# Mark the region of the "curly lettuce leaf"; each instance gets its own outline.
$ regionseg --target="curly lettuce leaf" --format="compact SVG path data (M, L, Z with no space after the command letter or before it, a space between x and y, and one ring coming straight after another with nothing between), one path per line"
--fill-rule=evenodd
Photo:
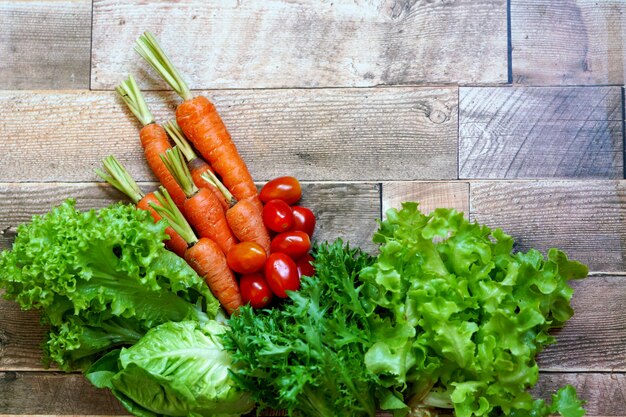
M408 387L408 402L413 408L436 407L452 407L458 417L487 416L499 411L507 415L514 409L530 410L533 406L532 397L525 391L536 383L539 375L535 357L546 345L555 342L548 330L561 325L574 314L569 304L573 291L566 281L586 277L588 270L583 264L569 260L563 252L551 248L546 259L535 249L525 253L512 253L513 239L500 230L491 231L488 227L467 221L461 214L449 209L438 209L428 216L420 212L416 203L405 203L401 210L389 210L373 240L381 245L376 263L360 272L365 283L364 290L373 304L372 322L377 341L365 355L366 367L379 376L381 384L401 390ZM389 337L389 329L402 329Z
M170 321L194 320L204 322L217 316L219 305L202 279L179 257L165 249L162 241L166 238L164 222L155 223L149 213L129 205L117 204L99 210L77 211L74 200L68 200L44 215L34 217L30 223L19 226L17 236L11 250L0 253L0 287L5 289L5 297L17 301L23 309L41 309L45 322L52 327L50 338L46 344L47 356L57 362L65 370L83 368L100 354L110 348L132 342L135 338L119 337L125 327L141 334L156 325ZM111 331L108 341L104 333Z

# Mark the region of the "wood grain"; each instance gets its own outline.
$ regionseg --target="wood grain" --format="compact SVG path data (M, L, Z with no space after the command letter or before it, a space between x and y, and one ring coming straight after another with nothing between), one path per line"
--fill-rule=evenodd
M560 388L568 384L575 387L579 397L587 401L584 407L587 411L586 416L591 417L626 417L626 374L622 373L607 374L601 373L582 373L578 374L566 373L544 373L540 375L538 385L531 391L536 397L547 399Z
M303 180L353 181L457 178L457 88L425 88L401 87L375 89L255 90L210 91L204 93L215 102L254 178L261 181L288 174ZM3 117L0 127L0 153L4 154L3 168L0 172L0 181L97 181L93 171L106 155L115 154L138 182L155 180L144 161L138 138L138 124L113 92L0 92L0 113ZM171 93L152 93L147 95L149 105L158 120L164 122L174 117L174 107L178 102Z
M0 372L0 413L25 415L34 414L73 414L90 415L94 414L105 415L129 415L108 390L94 388L81 374L65 374L46 372L9 372Z
M95 0L93 14L92 88L111 89L120 81L120 74L137 73L142 88L161 89L165 87L132 50L133 44L142 31L149 30L155 33L193 89L210 88L343 87L429 83L506 83L508 79L507 67L506 0L419 1L411 0L340 0L317 2L276 0L261 2L192 0L178 3L134 0Z
M66 0L18 1L2 0L0 4L0 76L0 89L56 89L89 88L90 74L91 15L91 0Z
M620 87L518 88L461 88L459 107L459 162L461 178L581 178L620 179L624 177L622 118L622 96Z
M27 372L0 372L0 414L31 415L123 415L128 414L107 390L99 390L91 386L87 380L80 374L63 375L55 373ZM535 396L548 399L557 389L567 384L572 384L577 390L580 397L587 400L586 408L588 417L626 417L624 406L626 402L626 374L621 373L611 374L591 373L585 374L545 373L540 376L539 382L533 391ZM37 401L31 401L35 392L37 393ZM284 415L280 413L269 413L265 415ZM390 416L381 412L380 416Z
M583 280L570 282L575 291L572 302L575 313L562 329L553 332L557 339L557 344L550 346L539 355L540 370L549 371L572 372L626 372L626 276L592 276Z
M623 222L626 217L626 181L478 181L470 183L470 218L493 227L499 227L516 239L516 248L524 251L534 247L544 252L551 247L557 247L567 252L570 257L588 264L591 271L626 271L625 257L626 229Z
M439 207L454 208L459 211L469 214L469 183L457 181L453 182L387 182L382 184L382 202L383 216L389 208L401 208L401 203L407 201L416 201L420 203L419 209L426 214Z
M622 85L626 83L626 2L619 0L566 0L562 1L542 0L511 0L512 69L514 82L528 84L572 85L577 84L617 84Z

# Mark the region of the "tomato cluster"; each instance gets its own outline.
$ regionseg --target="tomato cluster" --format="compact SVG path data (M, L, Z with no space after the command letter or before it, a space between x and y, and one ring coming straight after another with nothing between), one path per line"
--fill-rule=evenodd
M307 208L294 205L300 200L302 193L300 184L296 178L287 176L274 179L266 184L262 189L259 196L264 205L262 217L265 225L273 234L269 257L260 245L250 242L241 242L228 252L227 261L230 268L241 274L240 289L244 303L248 303L254 308L264 308L271 302L274 295L280 298L287 298L287 291L299 290L301 276L312 276L315 272L312 263L313 258L309 253L311 246L311 238L315 228L316 218L312 211Z

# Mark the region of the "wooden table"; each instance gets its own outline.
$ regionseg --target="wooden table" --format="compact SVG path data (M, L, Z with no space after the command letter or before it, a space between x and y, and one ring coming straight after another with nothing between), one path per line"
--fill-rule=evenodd
M452 206L464 211L470 218L513 233L520 249L559 247L590 266L590 278L575 284L574 318L556 335L559 343L540 354L541 378L535 392L543 398L563 383L572 383L587 400L589 416L626 416L626 183L624 179L624 100L626 28L626 2L618 0L440 0L210 1L68 0L0 1L0 204L0 249L9 248L17 225L73 195L82 207L100 207L121 198L92 173L103 157L114 153L146 188L155 186L137 140L138 125L111 90L130 72L137 77L159 122L172 117L176 99L132 51L133 40L144 30L154 31L178 64L193 89L203 90L218 106L256 180L261 182L286 173L305 181L305 201L319 216L319 240L341 236L374 252L370 238L383 211L403 200L419 200L425 208ZM65 374L41 367L39 343L43 340L37 314L19 311L12 302L0 301L0 414L84 414L117 415L125 412L108 393L91 388L80 374Z

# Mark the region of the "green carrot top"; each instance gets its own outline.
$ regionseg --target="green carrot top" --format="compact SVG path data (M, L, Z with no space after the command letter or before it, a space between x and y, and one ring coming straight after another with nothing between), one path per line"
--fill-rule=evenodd
M119 85L116 88L116 90L131 111L144 126L155 122L154 118L149 109L142 93L132 75L129 75L129 77Z
M168 149L165 153L159 155L164 164L183 191L187 197L191 197L199 191L193 181L191 174L183 156L182 152L178 146L174 146L172 149Z
M145 196L134 180L125 168L113 155L106 157L103 161L103 166L105 171L98 169L95 170L96 174L117 189L126 195L136 204Z
M145 32L136 41L135 49L171 87L184 101L192 98L190 90L186 83L165 52L160 46L154 35L150 32Z
M149 202L150 205L174 230L178 234L190 245L194 245L198 240L193 230L182 213L173 201L165 188L161 186L159 191L155 191L154 194L159 202L159 205Z

